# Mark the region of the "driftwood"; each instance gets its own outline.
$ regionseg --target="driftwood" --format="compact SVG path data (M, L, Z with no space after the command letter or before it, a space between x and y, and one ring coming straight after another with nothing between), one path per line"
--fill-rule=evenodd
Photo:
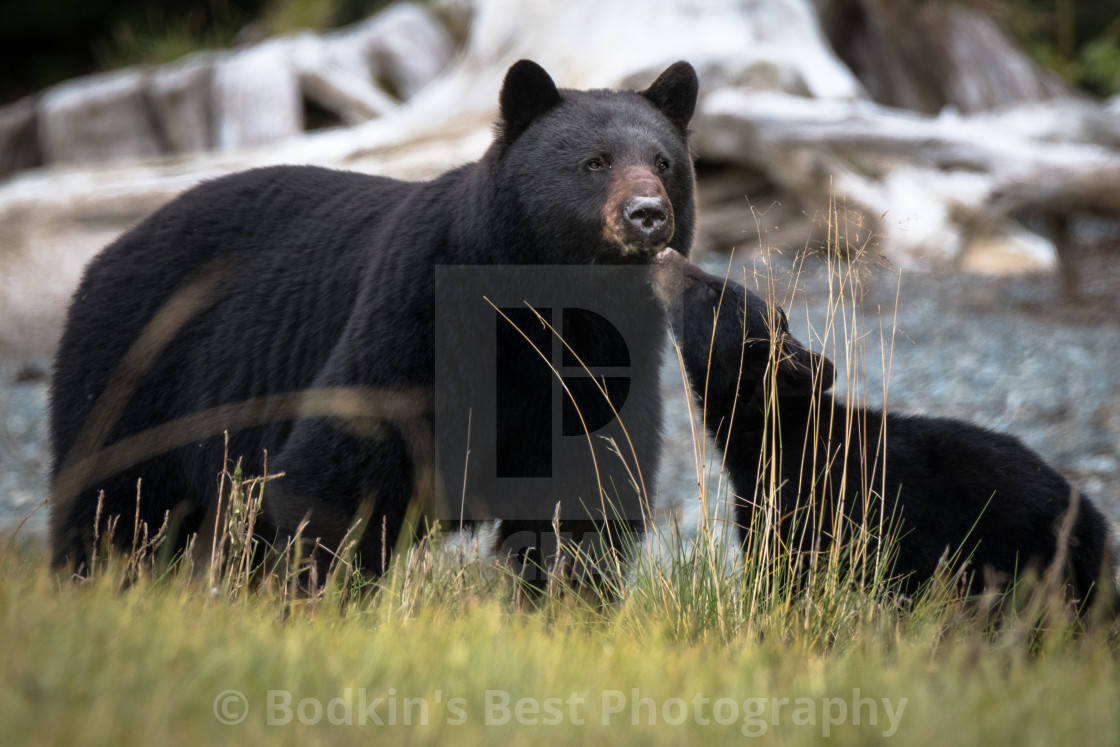
M231 51L197 53L158 69L144 66L70 80L15 105L0 109L0 174L39 164L56 165L138 160L149 156L194 153L212 149L235 150L279 142L302 135L308 127L303 113L308 105L318 106L338 124L355 125L390 112L431 82L449 62L455 49L448 33L426 9L404 2L350 28L323 34L304 32L256 42ZM30 158L18 155L35 150Z
M642 87L670 62L687 58L698 68L702 86L693 144L701 169L701 246L722 248L762 243L799 249L810 242L811 220L839 204L848 243L880 252L897 264L909 266L952 262L979 267L977 246L1003 248L1015 267L1054 267L1071 219L1083 211L1120 216L1120 118L1115 110L1072 96L969 113L949 108L935 116L873 103L860 79L832 52L811 0L740 4L711 0L649 0L638 14L631 4L581 0L556 3L474 0L465 45L443 72L419 89L431 69L405 76L411 37L402 25L378 47L369 29L385 21L382 13L359 27L323 37L297 36L238 52L216 53L145 73L144 93L153 144L134 146L165 155L109 165L80 165L23 172L0 184L0 349L46 354L53 348L65 303L85 261L107 241L189 186L232 171L275 163L311 163L408 178L426 178L480 155L490 140L498 89L508 65L522 56L539 60L563 87ZM224 90L231 60L240 56L263 98L268 59L280 66L275 103L264 113L217 96L208 99L211 115L200 114L199 91ZM306 136L290 123L305 98L336 114L340 126ZM402 106L376 85L396 65L399 73L392 93L411 96ZM24 138L35 115L12 116L7 131ZM222 114L239 105L244 124L228 128ZM1023 217L1038 217L1038 228L1056 240L1023 229ZM284 111L288 125L263 122ZM204 121L212 124L206 138L194 138ZM205 141L207 151L184 157Z
M740 163L762 174L816 212L824 212L833 197L847 206L850 242L859 245L880 237L880 252L901 263L910 265L959 259L975 239L1020 233L1008 220L1033 210L1049 221L1087 210L1120 218L1120 152L1100 145L1068 141L1071 133L1099 130L1086 124L1100 113L1096 107L1083 107L1082 127L1050 132L1040 129L1034 106L1006 111L997 117L921 116L863 101L814 101L782 94L727 90L711 94L702 105L696 126L698 151L708 160Z
M826 32L836 52L861 81L874 101L890 106L934 115L948 107L966 114L1025 103L1075 98L1076 94L1054 74L1036 65L1018 46L997 21L969 3L920 0L814 0Z
M41 165L42 157L37 135L37 121L38 114L37 101L33 98L28 98L11 105L0 109L0 175L31 168Z
M1025 169L1014 177L999 181L982 205L967 220L965 229L974 234L981 234L991 225L1012 216L1033 215L1041 219L1048 237L1054 244L1063 291L1070 296L1077 295L1079 286L1077 268L1073 255L1073 219L1084 214L1102 216L1114 220L1120 219L1120 155L1115 152L1101 153L1087 153L1081 162L1071 159L1065 162L1040 164L1032 170Z

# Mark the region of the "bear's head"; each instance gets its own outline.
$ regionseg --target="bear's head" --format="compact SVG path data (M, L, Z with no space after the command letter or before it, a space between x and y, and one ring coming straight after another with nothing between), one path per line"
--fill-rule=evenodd
M784 310L769 303L737 283L705 272L672 249L666 249L654 258L653 280L655 293L674 331L691 385L696 395L707 402L709 413L727 416L725 411L736 398L753 406L763 406L763 384L773 371L778 398L809 397L830 389L835 379L834 365L829 359L804 347L790 333Z
M668 245L687 255L695 229L694 172L688 145L688 124L697 103L698 83L694 69L685 61L668 66L643 92L558 89L546 71L533 61L521 60L508 70L500 93L500 118L491 152L507 224L529 245L533 264L644 263Z

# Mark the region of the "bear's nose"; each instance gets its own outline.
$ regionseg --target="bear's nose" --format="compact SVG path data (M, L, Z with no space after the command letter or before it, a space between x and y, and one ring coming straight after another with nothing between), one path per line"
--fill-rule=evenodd
M657 196L635 196L628 201L623 212L630 242L646 249L660 248L669 240L673 225L671 207L664 198Z
M626 216L632 226L645 233L654 233L665 225L667 218L667 211L665 202L661 197L639 196L631 199L626 206Z

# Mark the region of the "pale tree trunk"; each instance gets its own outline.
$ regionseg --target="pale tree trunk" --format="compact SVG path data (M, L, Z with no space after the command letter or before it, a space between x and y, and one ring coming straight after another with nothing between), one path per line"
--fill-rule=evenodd
M948 107L966 113L1077 96L1059 77L1037 65L1020 49L1010 34L976 4L957 0L814 0L825 30L837 54L857 76L875 101L890 106L934 115Z

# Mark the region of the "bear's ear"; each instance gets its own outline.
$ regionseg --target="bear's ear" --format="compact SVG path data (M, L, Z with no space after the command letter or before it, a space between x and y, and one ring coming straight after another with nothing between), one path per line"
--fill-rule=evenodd
M692 65L684 61L679 61L665 69L648 88L640 93L652 103L672 122L679 132L686 135L688 124L694 114L698 93L698 78Z
M831 360L820 354L801 347L798 343L793 342L794 350L787 350L779 364L777 374L778 393L780 397L809 397L818 392L828 392L835 382L835 367Z
M512 143L529 125L536 118L561 102L559 91L549 74L538 64L532 61L523 59L513 64L506 74L499 97L501 121L499 129L501 136L507 144Z

